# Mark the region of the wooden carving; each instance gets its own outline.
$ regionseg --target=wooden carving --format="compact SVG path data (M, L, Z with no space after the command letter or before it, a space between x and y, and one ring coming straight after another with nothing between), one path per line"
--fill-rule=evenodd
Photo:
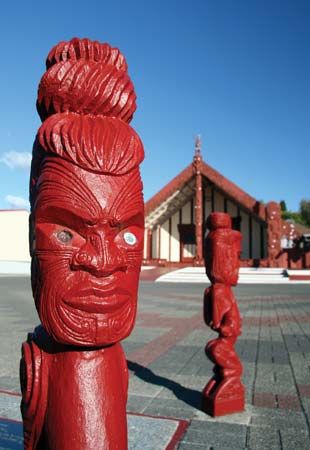
M214 375L204 388L203 392L202 409L207 413L214 416L218 416L244 410L244 387L241 382L242 365L234 347L237 339L241 332L241 320L237 304L232 289L238 282L239 260L241 248L241 232L232 230L231 219L227 213L213 213L208 217L207 224L209 231L205 241L205 253L206 273L212 284L205 292L204 299L204 319L206 324L219 333L219 337L210 341L207 345L205 350L207 355L214 364Z
M43 122L39 130L34 144L30 184L31 213L30 234L32 261L32 289L36 307L42 324L31 334L23 345L21 368L22 408L25 449L74 450L127 449L126 405L128 380L127 367L120 341L129 335L134 325L136 313L138 284L143 250L144 220L144 207L139 166L145 154L139 137L129 124L136 108L134 88L128 74L126 60L118 49L95 41L75 38L68 42L61 42L52 49L47 57L46 68L38 89L37 110Z

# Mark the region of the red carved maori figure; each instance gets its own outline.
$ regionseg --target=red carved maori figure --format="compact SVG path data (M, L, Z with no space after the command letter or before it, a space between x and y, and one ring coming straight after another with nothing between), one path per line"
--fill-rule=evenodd
M95 41L75 38L68 42L60 42L49 53L46 64L47 70L41 80L38 91L37 109L43 122L34 143L30 185L31 216L30 223L30 238L32 261L32 287L35 303L42 325L38 326L23 345L21 365L22 412L24 428L24 448L44 450L127 450L126 406L128 383L127 364L120 342L130 334L135 321L139 275L142 261L144 226L144 207L139 166L144 156L143 146L137 134L128 124L136 108L134 88L127 73L127 64L119 50Z
M210 415L217 416L228 414L244 410L245 397L245 391L240 379L242 374L242 365L234 347L237 339L241 332L241 320L238 308L232 289L238 282L239 260L241 248L241 232L232 230L231 217L225 213L211 213L207 220L207 224L209 231L205 243L206 273L212 284L204 293L204 319L206 324L219 333L219 337L210 341L207 345L205 350L207 355L215 365L213 370L214 375L203 390L202 409Z

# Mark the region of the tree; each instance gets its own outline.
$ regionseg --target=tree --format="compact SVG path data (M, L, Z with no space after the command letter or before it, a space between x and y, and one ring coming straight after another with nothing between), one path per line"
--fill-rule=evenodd
M287 208L285 200L281 200L280 203L280 207L282 212L286 212L287 210Z
M300 214L303 221L306 225L310 226L310 200L304 199L302 199L300 203Z

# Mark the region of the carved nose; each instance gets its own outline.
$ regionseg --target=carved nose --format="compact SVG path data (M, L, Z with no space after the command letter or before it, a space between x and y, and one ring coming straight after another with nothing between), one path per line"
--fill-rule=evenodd
M96 267L98 262L96 257L93 255L91 255L85 251L80 251L82 252L78 252L75 257L75 262L78 264L84 266L82 265L92 266Z
M97 276L107 276L118 270L126 270L126 264L124 256L121 251L110 244L105 243L99 246L94 244L94 240L92 238L90 243L88 242L74 255L72 265L73 269L86 270L93 273Z

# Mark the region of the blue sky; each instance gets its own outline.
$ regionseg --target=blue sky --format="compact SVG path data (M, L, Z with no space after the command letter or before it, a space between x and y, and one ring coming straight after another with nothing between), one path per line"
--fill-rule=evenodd
M57 1L6 2L1 6L0 29L1 42L0 99L0 208L9 208L14 205L22 206L28 197L29 155L35 135L40 123L35 107L37 87L44 70L45 59L51 47L61 40L67 40L75 36L95 39L119 47L126 56L138 98L138 109L132 124L144 141L146 156L142 169L146 201L192 161L195 135L201 134L204 160L257 199L267 201L285 199L289 208L297 211L301 198L310 198L309 186L310 166L310 56L310 0L210 0L104 1Z

